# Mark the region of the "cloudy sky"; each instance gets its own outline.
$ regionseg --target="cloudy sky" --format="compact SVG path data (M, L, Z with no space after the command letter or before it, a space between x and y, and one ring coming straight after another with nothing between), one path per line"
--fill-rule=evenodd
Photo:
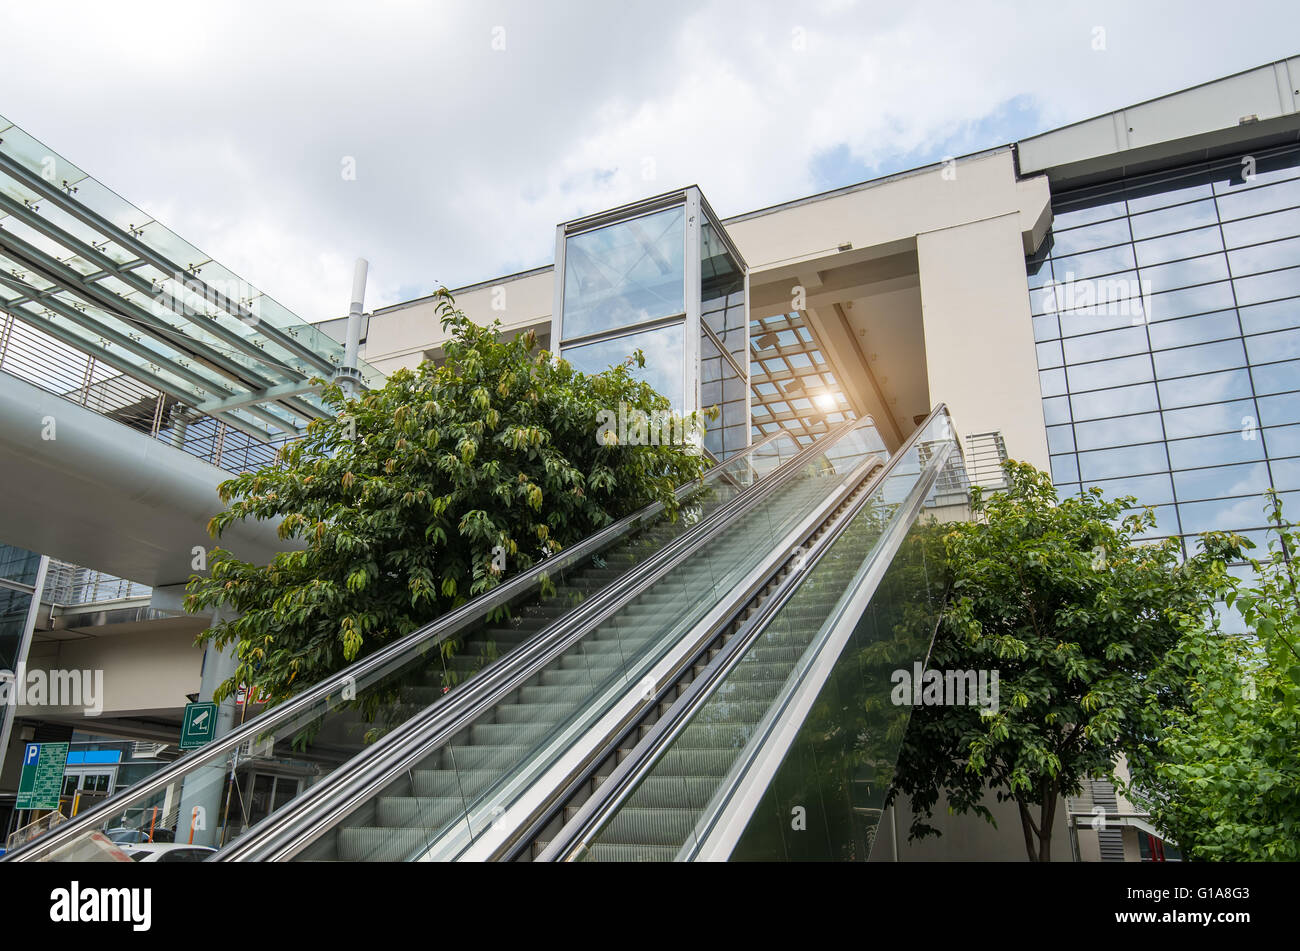
M230 0L62 0L56 5L10 2L0 4L0 113L310 321L345 313L356 255L372 261L367 309L551 262L556 222L695 182L724 216L998 144L1300 52L1300 3L1286 2L953 2L608 2L457 2Z

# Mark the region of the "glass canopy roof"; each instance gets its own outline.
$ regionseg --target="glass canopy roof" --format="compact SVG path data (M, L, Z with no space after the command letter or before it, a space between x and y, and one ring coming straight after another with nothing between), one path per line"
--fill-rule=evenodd
M314 375L330 379L343 359L343 345L306 322L0 116L0 310L130 376L146 382L184 404L258 438L272 439L299 433L311 419L327 415L309 382ZM382 386L384 374L362 362L359 368L366 386Z
M751 418L755 440L785 428L803 445L807 445L831 428L856 415L836 380L810 329L799 312L750 320Z

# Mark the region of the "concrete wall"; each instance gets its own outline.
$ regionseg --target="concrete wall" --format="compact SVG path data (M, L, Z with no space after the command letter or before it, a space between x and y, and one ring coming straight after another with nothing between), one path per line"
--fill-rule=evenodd
M193 645L193 634L166 630L147 630L99 637L33 644L28 661L28 669L102 670L104 674L103 718L165 714L178 717L187 701L186 695L199 689L203 651ZM18 707L17 716L24 717L78 715L82 711L45 708ZM87 718L81 729L91 732L95 730L95 718Z
M1017 214L1012 213L923 234L917 237L928 379L933 399L947 401L959 436L1001 430L1010 456L1046 469L1049 462L1021 241L1021 225Z

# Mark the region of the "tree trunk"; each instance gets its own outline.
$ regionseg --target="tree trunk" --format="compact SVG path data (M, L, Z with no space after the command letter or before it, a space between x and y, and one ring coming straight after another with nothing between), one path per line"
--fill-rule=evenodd
M1032 817L1029 804L1017 798L1016 801L1019 811L1028 859L1032 862L1051 862L1051 836L1057 802L1056 784L1051 784L1041 800L1036 803L1039 813L1039 824L1035 824Z

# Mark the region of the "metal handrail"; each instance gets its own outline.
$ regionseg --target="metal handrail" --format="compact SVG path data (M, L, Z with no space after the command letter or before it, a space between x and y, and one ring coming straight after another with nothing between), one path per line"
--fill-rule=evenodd
M352 765L332 774L277 811L263 828L218 854L217 861L237 861L265 858L271 850L280 849L272 858L283 858L289 836L294 836L293 847L307 844L332 825L334 820L350 812L367 791L388 780L394 769L393 761L405 762L422 756L482 714L595 628L732 524L733 520L762 504L770 495L801 470L806 460L821 454L858 427L875 424L869 416L842 424L813 446L806 447L761 483L761 490L737 497L651 560L588 603L565 617L571 620L551 638L535 637L535 646L517 649L449 704L436 703L429 719L413 718L352 760ZM307 814L323 806L329 811L309 819ZM304 833L300 827L309 821L312 827Z
M659 757L689 723L701 705L711 697L715 687L725 679L777 612L784 606L813 568L837 541L843 532L918 440L922 432L939 413L946 413L946 406L940 403L879 472L864 479L866 490L857 501L841 514L807 554L799 571L790 573L727 643L707 667L654 725L650 732L627 759L623 760L548 845L537 861L555 861L569 859L585 837L598 830L613 815L657 761ZM940 465L931 462L937 474Z
M355 688L372 673L422 647L435 645L458 631L460 626L503 604L535 584L541 576L587 556L637 522L664 509L658 501L622 519L563 552L542 561L504 583L362 659L283 704L264 713L201 748L186 754L122 793L136 799L162 790L193 768L233 753L243 744L309 710L315 704L341 692L345 686ZM112 795L53 832L29 843L21 850L4 856L2 861L21 860L33 847L53 848L117 810L118 805ZM793 439L786 433L775 433L728 458L727 464L750 455L782 436ZM679 500L692 493L709 473L700 480L680 487L674 495ZM805 449L772 472L774 476L804 456Z

